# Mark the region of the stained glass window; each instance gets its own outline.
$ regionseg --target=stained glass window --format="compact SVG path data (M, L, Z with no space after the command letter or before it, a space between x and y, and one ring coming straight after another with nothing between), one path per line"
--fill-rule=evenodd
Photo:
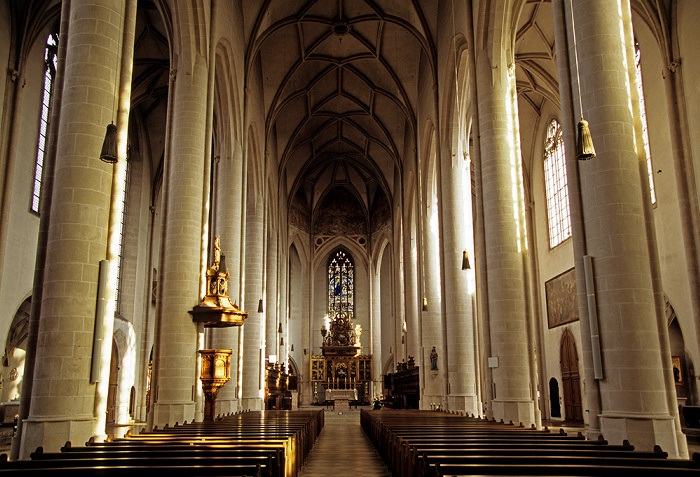
M52 87L56 72L58 36L58 33L52 33L48 35L45 51L45 71L43 92L36 160L35 163L35 173L32 191L32 196L31 211L38 214L39 210L43 168L49 122L49 115Z
M571 226L567 176L564 143L560 124L556 120L552 120L549 125L545 143L545 149L544 166L549 232L550 247L553 248L571 236Z
M329 314L344 312L352 316L354 309L354 270L351 258L346 252L340 250L331 257L328 267L328 308Z

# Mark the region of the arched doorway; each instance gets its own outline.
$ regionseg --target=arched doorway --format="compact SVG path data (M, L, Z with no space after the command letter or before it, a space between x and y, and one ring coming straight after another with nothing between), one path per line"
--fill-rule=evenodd
M119 368L118 363L118 349L115 341L113 339L112 346L112 350L110 362L110 366L109 385L107 399L107 415L106 424L115 424L116 418L116 402L118 382L118 372Z
M576 347L573 336L569 330L565 330L562 337L560 349L561 362L562 390L564 401L565 419L569 421L583 422L582 406L579 369Z

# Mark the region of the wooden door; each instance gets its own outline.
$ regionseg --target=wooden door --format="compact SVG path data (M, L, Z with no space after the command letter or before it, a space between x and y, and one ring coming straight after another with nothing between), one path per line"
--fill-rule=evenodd
M569 330L565 330L562 337L560 351L561 360L562 392L564 401L565 415L565 419L570 421L583 422L582 405L579 369L576 347L573 337Z
M115 409L117 392L118 378L118 350L115 342L113 340L112 345L112 351L110 365L109 385L107 399L107 416L106 420L107 424L114 424L116 419Z

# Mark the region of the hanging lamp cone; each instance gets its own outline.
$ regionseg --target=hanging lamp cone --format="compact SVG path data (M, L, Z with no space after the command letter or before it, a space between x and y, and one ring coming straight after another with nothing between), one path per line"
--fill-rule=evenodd
M578 124L578 132L576 148L576 156L578 160L589 160L596 156L591 134L588 123L583 117Z
M262 298L260 298L258 308L258 313L263 313L263 303Z
M105 138L103 143L101 152L100 157L101 160L107 163L113 164L117 162L118 153L117 152L117 128L115 124L111 123L107 125Z
M471 268L468 256L468 253L465 249L463 252L462 266L462 270L467 270Z

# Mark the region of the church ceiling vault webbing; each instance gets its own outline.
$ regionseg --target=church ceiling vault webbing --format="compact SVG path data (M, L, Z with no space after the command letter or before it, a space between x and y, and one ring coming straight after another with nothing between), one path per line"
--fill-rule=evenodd
M426 68L430 77L435 77L435 55L429 18L435 18L433 2L375 0L307 1L268 0L246 7L247 63L247 81L252 81L251 75L255 64L264 65L261 74L268 150L277 150L280 184L287 184L286 194L290 201L301 189L312 212L318 207L326 191L338 185L357 191L369 211L377 189L381 188L391 203L395 194L394 181L403 174L405 160L413 153L406 150L406 144L415 142L419 76L422 68Z

